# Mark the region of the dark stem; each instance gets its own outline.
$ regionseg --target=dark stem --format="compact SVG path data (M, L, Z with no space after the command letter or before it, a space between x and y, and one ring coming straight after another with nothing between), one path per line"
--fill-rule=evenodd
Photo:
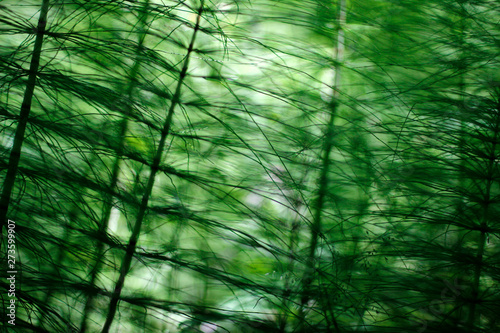
M173 114L176 107L180 101L181 89L188 70L189 62L196 38L197 33L200 27L201 14L202 14L204 1L202 1L199 8L193 33L175 91L161 134L161 138L150 169L151 171L140 205L133 231L126 248L126 252L120 270L120 274L112 294L108 313L101 333L107 333L111 327L117 308L123 286L131 265L132 259L134 255L139 237L140 232L154 184L156 175L158 171L166 141L168 135L171 127Z
M47 18L49 7L49 0L43 0L41 7L36 33L34 48L29 70L29 74L24 95L20 112L19 121L14 138L13 146L10 153L7 171L0 199L0 238L2 238L3 227L7 224L7 215L18 169L26 128L32 105L32 101L36 84L44 35L46 30Z

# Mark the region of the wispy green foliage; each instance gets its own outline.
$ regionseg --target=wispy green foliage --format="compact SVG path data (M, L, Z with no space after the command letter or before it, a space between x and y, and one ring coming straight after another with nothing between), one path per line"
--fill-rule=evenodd
M500 8L495 1L359 1L355 0L261 1L107 1L4 1L0 2L0 107L1 223L16 221L16 326L9 324L7 314L10 295L2 293L2 330L17 332L446 332L498 332L498 255L500 98L497 24ZM2 270L7 273L6 227L3 231ZM10 282L3 277L1 284L8 291Z

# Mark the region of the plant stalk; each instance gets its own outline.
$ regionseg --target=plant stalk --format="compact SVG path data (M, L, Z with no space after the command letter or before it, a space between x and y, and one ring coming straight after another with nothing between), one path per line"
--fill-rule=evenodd
M305 326L305 308L311 299L310 295L310 291L314 276L314 272L316 268L316 250L318 245L318 241L322 231L322 215L325 201L328 190L328 176L331 164L330 155L332 149L334 145L332 136L333 137L335 130L335 119L338 106L339 90L341 82L341 65L344 60L345 43L345 39L343 27L346 21L346 0L338 0L338 14L336 20L338 25L335 43L335 75L333 89L332 99L329 106L330 110L325 137L320 177L318 182L319 186L317 197L314 207L314 214L312 224L310 227L311 239L309 246L309 251L306 263L306 270L302 280L302 295L300 303L299 322L300 330ZM339 330L335 318L332 318L337 331Z
M190 58L193 51L197 33L200 28L200 23L204 2L202 0L197 14L196 21L193 33L182 68L172 100L171 104L168 110L167 115L161 134L161 138L150 169L150 175L144 192L131 236L127 245L124 259L120 268L120 274L111 297L108 314L101 333L108 333L115 315L123 286L131 265L132 259L135 253L137 244L140 234L140 232L154 184L156 175L160 165L165 144L171 128L173 115L176 107L180 101L181 89L187 73Z
M49 0L43 0L40 11L33 52L30 65L28 78L20 112L19 121L15 134L12 148L10 153L7 171L0 199L0 238L3 239L2 234L3 228L7 223L7 215L18 169L21 153L22 146L25 138L25 133L29 116L32 108L32 101L35 89L40 61L44 35L46 31L47 19L49 8Z
M127 109L127 113L131 112L132 108L130 104L131 103L141 63L139 59L144 47L144 41L147 34L146 30L149 4L149 0L144 1L142 14L139 20L141 24L141 30L139 37L136 53L136 58L130 73L130 77L128 86L126 90L126 96L130 102L126 103ZM116 151L117 155L113 165L109 188L112 190L116 189L120 172L121 158L124 150L125 142L125 138L128 128L129 119L125 116L120 124L119 144ZM99 234L103 234L107 231L111 214L114 204L114 196L110 193L105 195L102 220L99 226ZM105 248L104 243L100 241L97 243L96 256L96 261L91 271L90 286L94 286L102 267ZM93 302L95 296L92 292L86 300L80 326L80 333L86 332L88 318L92 310Z
M481 220L479 242L475 258L475 263L472 287L472 298L469 309L469 313L467 321L467 326L471 332L473 331L476 320L476 312L477 304L480 300L479 295L481 272L487 237L488 227L488 220L490 207L490 203L494 200L491 195L491 191L494 181L495 176L496 160L497 156L496 152L497 144L499 139L500 125L500 99L497 104L494 138L491 140L492 144L490 153L488 157L487 176L487 182L483 200L483 215Z

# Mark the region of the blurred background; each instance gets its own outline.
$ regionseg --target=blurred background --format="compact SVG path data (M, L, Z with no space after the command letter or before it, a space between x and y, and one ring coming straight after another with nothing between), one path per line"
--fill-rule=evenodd
M9 281L2 277L2 329L6 332L290 332L499 332L500 226L499 148L500 140L499 2L492 0L267 0L225 1L101 0L0 1L0 161L3 276L8 277L8 219L15 221L16 277L16 322L9 325Z

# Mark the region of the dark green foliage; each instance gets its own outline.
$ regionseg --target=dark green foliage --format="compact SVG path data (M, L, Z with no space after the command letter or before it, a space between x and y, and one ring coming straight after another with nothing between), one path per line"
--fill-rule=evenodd
M499 284L500 148L499 5L494 1L343 1L123 1L9 1L0 1L0 139L2 251L2 331L12 332L495 332L499 330ZM9 296L8 264L9 220L15 221L16 273L15 299ZM16 326L8 322L9 300L16 299Z

